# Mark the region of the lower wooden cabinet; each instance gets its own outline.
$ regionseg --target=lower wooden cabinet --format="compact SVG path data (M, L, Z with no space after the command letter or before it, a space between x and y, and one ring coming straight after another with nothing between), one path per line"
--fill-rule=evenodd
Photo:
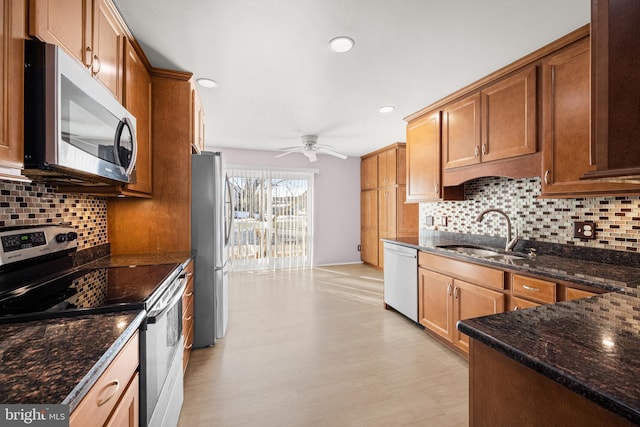
M570 287L566 287L564 300L568 301L571 300L586 298L598 295L598 293Z
M119 353L72 413L70 417L70 427L96 426L138 426L139 396L138 371L139 361L139 337L137 332Z
M193 343L194 333L194 320L193 316L194 308L194 262L192 259L185 269L187 284L182 298L183 314L182 322L183 326L184 345L183 362L183 372L185 372L188 364Z
M486 288L441 274L424 268L419 268L419 322L433 332L453 344L464 352L468 352L468 337L457 330L456 323L460 320L504 312L505 305L505 297L504 293Z

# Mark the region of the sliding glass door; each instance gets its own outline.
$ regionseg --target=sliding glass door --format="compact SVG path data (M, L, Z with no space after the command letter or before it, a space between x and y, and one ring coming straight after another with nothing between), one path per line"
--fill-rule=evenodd
M311 266L312 230L312 202L313 172L228 168L227 173L231 185L234 210L234 223L229 249L230 256L233 261L235 271L262 270L285 268L302 268Z

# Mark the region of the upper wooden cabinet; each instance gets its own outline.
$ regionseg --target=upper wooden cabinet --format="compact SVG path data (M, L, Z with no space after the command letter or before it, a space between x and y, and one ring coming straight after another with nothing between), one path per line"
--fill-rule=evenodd
M440 111L435 111L424 115L408 123L406 131L406 160L407 164L406 197L406 202L417 202L437 200L441 199L441 169L440 150L441 144Z
M0 177L4 179L25 179L20 175L23 164L23 125L24 47L26 8L25 0L0 0L0 20L2 24L2 29L0 35L0 97L3 107L0 117Z
M449 169L524 155L536 152L536 124L536 66L529 66L506 78L484 88L479 92L443 107L443 161L444 169Z
M128 184L125 190L148 194L152 193L152 150L151 127L152 122L151 109L152 94L151 90L151 77L140 57L129 41L127 41L124 65L124 105L136 118L136 133L138 146L135 172L136 180L135 184Z
M120 100L122 100L125 26L121 18L111 0L30 0L29 17L29 33L40 40L60 46L79 61Z
M404 166L405 156L405 149L403 148L399 150L388 150L378 154L378 186L385 186L399 184L404 184L404 177L401 178L400 174L398 171L398 166L401 160L403 166ZM399 159L399 155L400 151L402 152L402 159Z
M192 126L191 143L194 152L199 153L203 151L205 146L204 135L205 127L203 106L197 90L194 85L191 92L192 101L191 106L191 114Z
M361 160L361 189L369 189L378 187L378 165L377 167L378 157L376 156L364 156Z
M587 37L542 60L542 129L543 133L542 150L542 196L555 197L574 197L584 195L607 195L640 193L640 184L579 179L585 174L596 169L590 162L590 108L591 104L590 91L590 59L589 38Z
M637 77L640 73L640 2L631 0L591 0L592 58L592 155L597 171L589 173L586 177L610 177L631 175L640 176L640 81Z
M508 77L489 86L481 91L482 121L482 142L480 153L483 162L493 161L535 153L537 149L537 121L536 106L537 102L536 83L536 73L537 67L534 65L523 69Z
M443 108L442 115L442 134L443 168L448 169L475 164L481 162L481 156L480 149L481 141L480 102L481 98L479 93L477 93L453 103Z

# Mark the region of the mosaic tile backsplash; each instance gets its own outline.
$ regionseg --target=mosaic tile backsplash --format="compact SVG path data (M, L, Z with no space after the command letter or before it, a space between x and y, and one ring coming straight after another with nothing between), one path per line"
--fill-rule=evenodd
M67 222L76 227L78 232L78 250L91 248L108 242L107 233L107 199L80 194L68 194L58 193L54 187L42 184L30 184L18 183L0 180L0 227L22 225L30 225Z
M447 216L447 226L437 225L438 229L444 231L506 237L506 221L500 214L488 213L481 223L475 221L477 216L482 210L489 208L500 208L506 212L517 227L521 239L615 250L640 252L640 196L601 198L551 199L540 199L541 187L540 178L513 179L497 177L486 177L465 183L465 201L420 203L420 229L427 229L427 217L433 216L436 224L440 224L442 217ZM573 238L575 221L594 221L596 225L596 240Z

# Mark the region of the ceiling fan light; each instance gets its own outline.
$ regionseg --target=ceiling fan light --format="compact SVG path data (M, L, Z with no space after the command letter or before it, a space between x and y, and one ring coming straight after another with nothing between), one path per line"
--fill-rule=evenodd
M330 40L329 45L331 50L337 53L345 53L350 51L355 47L355 42L352 38L345 36L339 36Z
M207 88L214 88L218 86L217 82L211 79L207 78L199 78L195 81L202 87Z
M389 113L395 110L395 107L390 105L386 105L379 108L379 112L384 114Z

